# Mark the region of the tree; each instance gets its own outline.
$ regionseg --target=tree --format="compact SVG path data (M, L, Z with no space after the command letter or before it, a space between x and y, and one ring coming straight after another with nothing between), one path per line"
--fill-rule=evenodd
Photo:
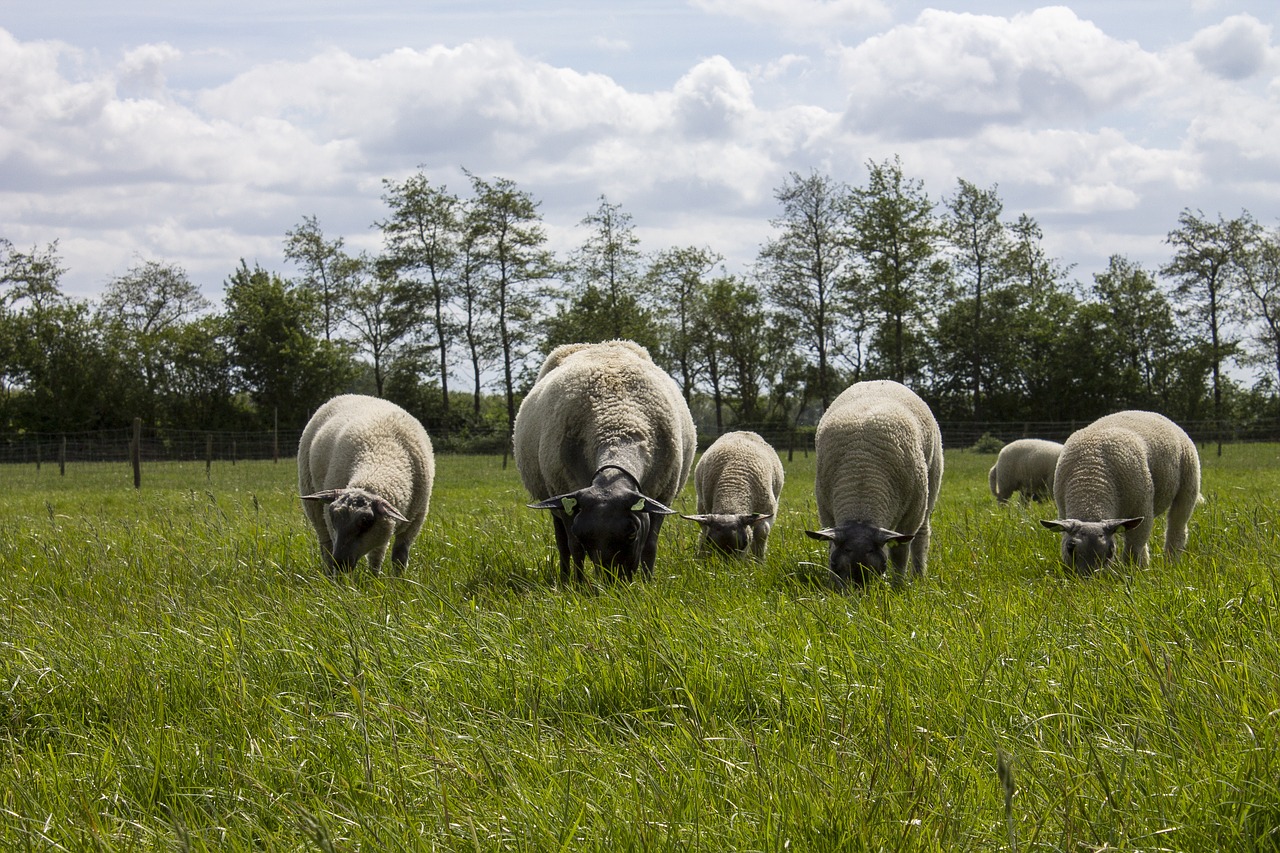
M1106 310L1103 351L1111 354L1115 365L1099 374L1098 381L1108 381L1114 408L1159 409L1169 374L1170 361L1180 348L1176 320L1167 296L1160 290L1153 275L1122 256L1112 255L1106 271L1094 275L1093 295Z
M937 286L946 273L945 263L938 257L936 246L940 231L933 215L933 207L920 181L905 179L899 158L881 163L868 162L869 178L866 188L855 188L848 200L852 245L860 256L869 302L882 318L874 340L885 375L901 383L920 376L927 358L929 307L934 304Z
M260 425L271 423L273 411L278 413L280 423L301 427L320 404L343 388L355 376L355 366L341 344L319 339L324 319L323 309L313 290L292 285L285 280L256 266L251 271L243 261L229 279L224 295L229 350L238 386L248 393L256 405Z
M969 391L972 415L975 420L983 419L983 356L993 337L1000 333L984 312L986 298L993 289L1001 285L1004 256L1008 249L1007 231L1001 220L1003 205L995 185L985 190L961 178L956 194L945 202L949 211L943 227L953 249L952 269L968 300L971 318L966 347L969 364Z
M1252 362L1269 367L1274 373L1274 390L1280 393L1280 228L1269 232L1257 227L1250 236L1238 261L1241 287L1245 298L1246 315L1252 320L1254 327Z
M468 211L468 228L474 236L474 257L478 279L482 284L487 308L494 318L502 365L509 431L513 429L516 411L515 394L515 372L517 365L533 348L533 332L538 313L538 301L531 287L549 277L554 267L552 255L545 247L546 237L536 202L528 192L519 190L513 181L500 178L490 182L469 173L475 195Z
M764 243L759 254L759 274L767 284L772 301L790 319L801 337L801 344L816 355L818 395L824 410L834 396L832 361L841 350L842 333L858 307L855 300L857 283L845 220L849 191L845 185L816 172L804 177L793 171L775 194L783 213L769 223L781 233Z
M437 351L442 411L447 418L449 410L449 351L455 328L447 307L455 294L459 275L459 244L462 237L464 206L461 200L444 187L434 187L420 171L398 184L388 180L383 182L385 190L382 199L391 210L391 217L378 224L383 229L387 255L405 277L404 297L416 305L426 307L434 334L434 346Z
M1222 415L1222 364L1236 353L1238 341L1228 336L1227 324L1236 306L1235 280L1246 235L1253 221L1245 214L1235 220L1224 220L1220 214L1217 222L1209 221L1202 212L1184 209L1179 216L1179 227L1169 232L1166 240L1175 250L1173 259L1161 269L1161 274L1176 280L1174 293L1182 302L1183 313L1200 325L1207 337L1210 352L1214 419L1220 422Z
M98 315L112 356L117 359L128 378L122 376L116 390L118 395L131 401L135 415L157 423L165 400L173 392L170 386L172 359L184 326L211 306L179 265L145 260L108 283L100 300Z
M703 304L706 318L707 340L706 346L715 350L713 361L717 366L717 378L723 380L725 388L737 401L736 414L740 422L755 423L761 419L761 397L766 385L766 357L767 353L766 318L759 291L736 277L722 275L709 283ZM717 406L717 429L723 430L722 416ZM717 393L718 407L723 401L723 395Z
M318 293L322 310L322 327L325 340L330 341L342 318L342 305L347 283L345 278L351 271L349 259L343 249L344 242L341 237L331 241L326 240L315 216L304 216L302 223L286 233L284 256L301 266L303 276L300 283Z
M577 338L585 342L632 337L637 330L651 328L652 321L643 310L639 295L642 257L630 215L624 212L619 205L609 203L605 196L600 196L597 211L583 218L579 224L592 229L583 243L572 255L569 265L570 276L578 288L578 296L599 304L596 333L592 338ZM598 295L587 296L593 289Z
M707 248L685 247L663 250L655 256L645 276L645 286L649 301L663 328L660 334L662 342L654 354L657 361L677 376L685 400L689 403L698 374L697 363L696 315L702 310L701 301L706 277L723 258Z
M371 359L376 395L383 398L387 360L414 327L415 314L409 306L410 301L403 295L407 285L396 276L399 265L386 258L375 260L363 254L351 260L354 269L346 275L350 286L347 297L346 323L352 330L357 347ZM443 410L447 415L447 404Z
M0 239L0 285L5 285L4 302L11 307L29 307L38 314L54 305L68 301L58 286L65 272L58 251L58 240L51 242L42 249L34 247L28 252L15 251L10 241Z

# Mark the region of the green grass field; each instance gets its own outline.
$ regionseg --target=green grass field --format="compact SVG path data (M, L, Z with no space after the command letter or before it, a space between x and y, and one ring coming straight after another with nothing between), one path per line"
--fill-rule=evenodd
M527 508L516 473L495 458L441 457L430 519L403 577L326 579L296 498L292 463L222 465L168 464L146 467L139 493L123 464L0 468L0 751L0 849L9 850L935 850L1280 850L1280 537L1277 533L1280 447L1203 448L1205 502L1193 517L1188 556L1173 567L1162 560L1158 524L1152 566L1079 579L1059 570L1056 536L1038 526L1052 504L998 507L985 489L992 457L949 451L927 579L896 592L885 585L842 596L819 583L826 551L802 532L817 525L811 456L788 463L783 507L765 566L695 560L696 525L669 521L652 581L559 589L549 519ZM1016 786L1007 811L1001 764Z

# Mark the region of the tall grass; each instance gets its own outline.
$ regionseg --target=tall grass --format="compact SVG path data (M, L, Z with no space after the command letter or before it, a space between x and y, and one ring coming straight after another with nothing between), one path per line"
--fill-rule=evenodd
M1054 513L1050 504L998 507L985 489L991 457L949 451L927 579L896 592L884 584L843 596L821 584L825 552L802 531L816 525L812 457L788 462L782 513L764 566L695 559L696 525L668 521L652 581L560 588L548 518L527 508L516 474L494 458L440 457L431 515L404 576L326 578L296 499L292 464L258 463L150 466L137 493L125 465L1 469L0 504L0 848L19 850L397 850L442 849L705 850L1280 849L1280 676L1277 509L1280 448L1260 444L1204 454L1206 500L1193 517L1188 557L1171 566L1159 554L1147 570L1113 569L1086 581L1059 570L1056 538L1036 522Z

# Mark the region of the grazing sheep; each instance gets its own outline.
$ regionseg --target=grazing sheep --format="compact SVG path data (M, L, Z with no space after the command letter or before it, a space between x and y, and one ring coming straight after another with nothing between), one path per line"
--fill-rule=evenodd
M674 381L651 361L648 351L633 342L617 340L594 344L568 344L550 353L516 417L513 436L514 456L523 484L536 502L528 506L551 511L563 578L582 580L585 555L602 568L630 580L638 566L651 576L656 556L659 531L673 501L687 481L696 451L696 432L690 412Z
M1038 501L1053 495L1054 473L1063 445L1057 442L1038 439L1020 439L1009 443L1001 449L996 462L989 471L989 484L991 492L1002 505L1016 492L1020 493L1023 504L1032 499Z
M746 430L723 434L703 454L694 471L698 514L681 516L700 525L702 550L714 549L735 556L745 556L749 552L757 561L763 561L784 478L782 463L775 450L758 434Z
M815 494L823 530L806 532L807 536L829 542L829 572L840 589L851 582L863 586L873 573L884 575L888 564L887 546L908 544L913 574L924 576L931 531L929 519L937 498L943 470L941 434L931 410L915 393L897 382L882 380L855 383L838 396L819 422L816 437L817 468ZM893 548L894 584L899 585L906 579L908 548Z
M1102 417L1071 435L1066 441L1056 469L1054 493L1059 519L1041 521L1046 528L1062 533L1061 559L1081 574L1090 574L1115 555L1115 532L1124 528L1124 558L1144 567L1149 561L1149 543L1155 517L1168 512L1164 550L1169 559L1176 559L1186 545L1188 520L1199 498L1200 462L1194 443L1180 427L1165 416L1151 412L1129 410Z
M363 395L340 395L325 402L310 419L300 439L298 455L298 480L304 511L316 531L326 569L331 573L350 570L366 554L373 574L378 574L393 534L395 539L391 555L393 569L400 572L407 565L410 548L426 519L432 490L435 464L431 441L419 421L394 403Z

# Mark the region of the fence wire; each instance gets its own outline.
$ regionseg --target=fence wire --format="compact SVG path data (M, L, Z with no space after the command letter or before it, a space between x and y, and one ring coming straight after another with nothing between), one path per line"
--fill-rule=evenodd
M171 461L226 461L288 459L296 457L301 430L207 431L142 426L139 456L142 462ZM132 427L76 432L34 432L0 433L0 464L56 464L60 462L130 462L134 431ZM941 422L944 446L950 449L971 447L987 434L1004 442L1022 438L1039 438L1062 441L1089 421L1024 421L1016 422ZM1180 424L1198 444L1280 441L1280 419L1246 422L1193 421ZM725 429L747 429L757 432L781 452L809 452L813 449L814 427L789 428L775 424L758 425L736 424ZM431 434L437 453L465 452L478 448L491 453L506 447L505 430L494 429L487 432L470 430L465 437ZM699 429L699 446L704 449L718 436L714 429Z

